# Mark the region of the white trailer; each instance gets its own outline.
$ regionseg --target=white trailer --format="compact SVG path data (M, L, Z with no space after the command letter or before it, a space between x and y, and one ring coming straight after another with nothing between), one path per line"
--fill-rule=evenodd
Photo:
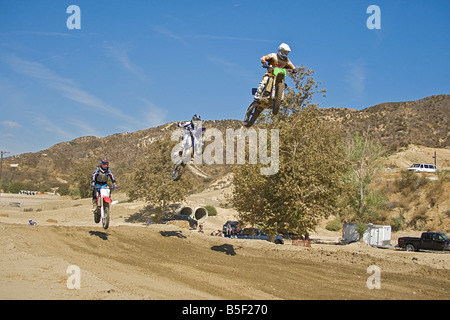
M381 247L386 247L390 246L391 238L391 226L387 225L378 225L368 224L366 230L363 235L363 239L365 243L372 246Z

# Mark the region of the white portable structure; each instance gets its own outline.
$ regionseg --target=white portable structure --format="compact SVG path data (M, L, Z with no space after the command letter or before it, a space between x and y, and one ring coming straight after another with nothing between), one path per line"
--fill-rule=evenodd
M390 246L391 236L391 226L387 225L378 225L368 224L366 230L363 235L364 242L371 246L384 247Z

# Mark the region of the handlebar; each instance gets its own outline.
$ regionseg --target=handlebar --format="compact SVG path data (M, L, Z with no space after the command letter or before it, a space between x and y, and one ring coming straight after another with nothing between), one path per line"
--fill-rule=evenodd
M272 68L277 68L272 66L271 66L267 64L263 64L262 67L267 69ZM285 70L293 73L297 73L297 70L295 69L290 69L282 68L280 69L285 69Z
M113 190L111 189L116 190L117 190L117 185L116 187L102 186L90 186L94 189L108 189Z

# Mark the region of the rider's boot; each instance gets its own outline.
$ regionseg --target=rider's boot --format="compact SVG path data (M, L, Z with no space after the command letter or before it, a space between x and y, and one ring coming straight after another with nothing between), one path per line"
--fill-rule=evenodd
M98 212L97 199L93 199L92 202L92 213L97 214Z
M259 84L258 87L254 96L254 101L258 101L262 98L263 92L268 80L268 77L266 76L265 75Z

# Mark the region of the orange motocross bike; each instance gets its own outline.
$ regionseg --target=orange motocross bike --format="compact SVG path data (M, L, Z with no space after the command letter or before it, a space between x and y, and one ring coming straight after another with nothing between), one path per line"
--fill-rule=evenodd
M108 229L111 216L111 202L112 204L111 196L111 192L110 188L106 185L98 185L94 188L98 189L97 204L97 209L94 215L94 221L97 223L102 221L102 225L105 230Z

